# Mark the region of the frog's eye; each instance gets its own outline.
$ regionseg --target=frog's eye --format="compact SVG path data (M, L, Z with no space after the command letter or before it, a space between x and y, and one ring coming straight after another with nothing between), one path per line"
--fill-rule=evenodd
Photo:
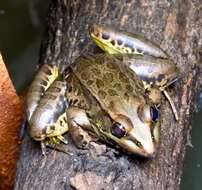
M111 129L111 133L115 136L119 138L120 138L126 135L126 130L124 126L117 122L116 122L112 124Z
M158 120L159 116L159 112L157 108L152 106L150 108L150 113L152 121L154 121Z
M154 122L158 120L159 116L159 112L157 108L153 106L146 106L144 107L139 109L138 112L140 119L144 122L149 122L154 121Z

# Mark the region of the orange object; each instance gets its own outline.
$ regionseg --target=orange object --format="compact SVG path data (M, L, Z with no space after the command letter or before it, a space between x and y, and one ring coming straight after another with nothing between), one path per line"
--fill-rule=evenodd
M14 182L16 167L17 157L18 159L19 147L20 145L18 136L23 117L23 110L21 102L15 90L11 81L5 65L2 58L0 53L0 190L8 190L12 188Z

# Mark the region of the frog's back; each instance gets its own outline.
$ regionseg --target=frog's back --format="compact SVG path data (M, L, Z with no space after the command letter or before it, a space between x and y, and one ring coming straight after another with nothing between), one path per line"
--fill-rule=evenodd
M98 55L83 57L85 58L79 58L72 67L73 71L78 78L81 82L96 98L100 100L101 104L103 103L103 106L109 108L111 103L115 101L124 102L129 102L131 97L133 97L139 101L144 101L143 99L144 93L143 95L144 90L142 82L135 73L120 63L118 59L111 55L103 54L98 54Z

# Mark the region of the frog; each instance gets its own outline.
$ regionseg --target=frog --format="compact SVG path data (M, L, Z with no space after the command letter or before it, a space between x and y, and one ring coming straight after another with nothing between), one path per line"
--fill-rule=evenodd
M109 54L117 55L121 58L122 64L126 65L138 75L143 82L145 90L149 95L151 99L155 102L158 107L161 105L161 92L163 93L170 104L175 118L177 122L179 118L178 115L177 110L173 101L168 93L166 89L173 83L178 80L180 74L179 69L175 63L169 58L168 54L161 49L158 45L144 37L138 35L104 26L102 25L92 24L89 28L89 33L93 41L105 52Z
M165 88L171 84L177 77L176 66L167 58L167 54L157 46L145 39L136 37L141 40L144 46L140 45L137 49L130 53L130 48L126 51L117 52L116 48L112 51L108 44L98 42L98 38L102 33L97 34L94 25L90 29L90 35L97 45L107 52L106 54L100 54L81 57L77 59L67 70L62 81L65 85L60 85L60 90L55 90L58 88L57 81L54 88L48 81L49 86L43 95L30 120L30 134L33 139L41 142L42 147L44 147L44 142L46 138L58 139L65 143L66 141L62 135L69 131L74 142L77 146L82 148L92 140L91 137L94 136L105 142L116 145L129 153L132 153L147 157L154 155L158 146L160 136L159 131L160 126L159 115L159 110L156 105L159 103L159 91L165 91ZM39 115L43 115L46 119L38 120ZM55 98L47 98L53 94ZM118 44L115 40L111 44ZM109 73L105 76L103 72ZM104 38L109 40L107 35ZM56 105L49 110L52 105ZM60 109L58 111L58 105L60 105ZM96 34L94 38L93 32ZM136 40L133 36L132 40ZM99 88L103 88L100 92ZM112 81L117 81L116 84ZM43 81L39 86L44 83Z

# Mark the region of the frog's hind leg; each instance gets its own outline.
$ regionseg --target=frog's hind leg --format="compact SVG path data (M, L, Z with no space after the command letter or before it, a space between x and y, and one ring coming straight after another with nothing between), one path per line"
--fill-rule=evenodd
M163 92L165 96L169 102L171 106L172 110L176 120L178 121L179 120L178 113L175 106L173 101L167 91L164 89Z
M60 151L58 152L63 152L67 154L71 154L62 148L64 147L61 147L60 142L64 142L62 143L67 144L68 142L66 138L62 136L64 133L68 132L69 127L68 127L66 114L64 111L64 113L60 115L57 121L53 124L47 127L46 131L47 135L47 138L43 141L41 143L42 154L45 155L46 150L46 146L47 147ZM49 133L49 137L48 135Z

